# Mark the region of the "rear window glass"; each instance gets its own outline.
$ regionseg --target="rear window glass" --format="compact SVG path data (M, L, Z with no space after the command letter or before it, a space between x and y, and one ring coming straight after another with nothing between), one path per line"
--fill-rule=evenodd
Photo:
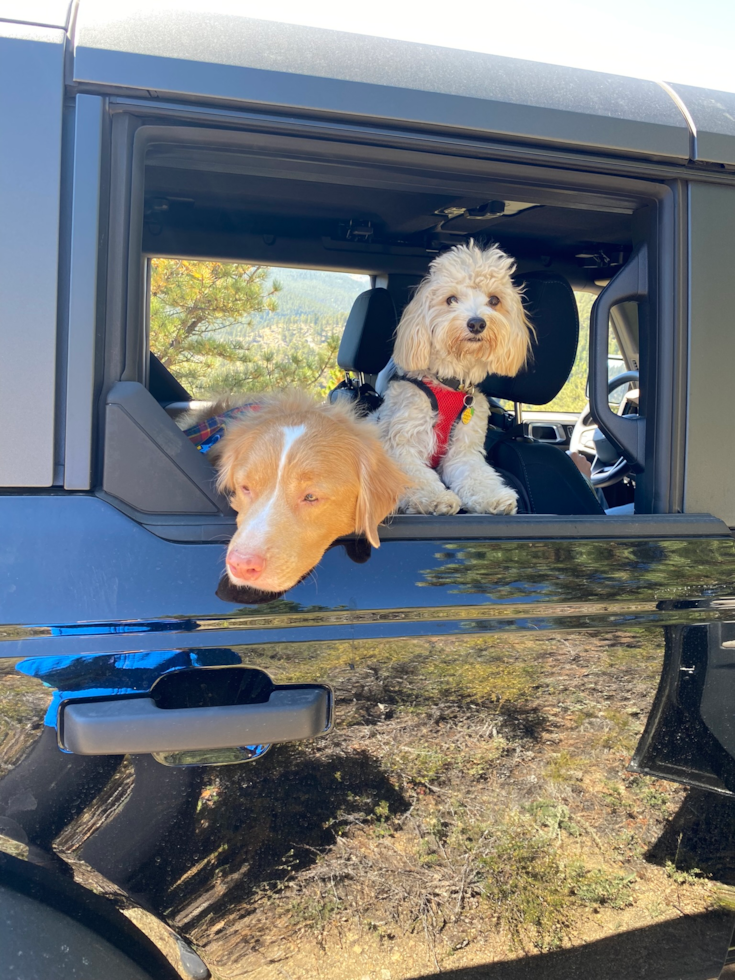
M308 269L296 269L254 264L156 258L150 259L150 348L195 399L294 387L327 394L344 376L337 366L336 356L345 322L355 298L372 284L368 275ZM576 291L580 323L579 345L572 372L560 393L545 406L524 406L531 410L579 413L586 405L589 356L589 318L595 295ZM621 356L615 341L610 357Z
M562 412L578 414L583 410L588 400L587 386L589 369L589 348L590 314L597 295L589 292L575 292L579 316L579 340L576 357L568 379L561 391L551 402L541 406L523 406L527 410ZM623 372L625 368L621 352L614 337L611 332L609 344L609 373L611 377ZM618 400L622 397L622 388Z
M150 317L150 349L194 398L294 387L327 393L343 378L335 362L341 334L354 299L371 284L367 275L326 271L271 267L262 265L152 258L149 265Z

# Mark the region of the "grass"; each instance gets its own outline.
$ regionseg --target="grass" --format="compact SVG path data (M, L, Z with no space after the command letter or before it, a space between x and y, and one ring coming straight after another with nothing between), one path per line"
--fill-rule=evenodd
M298 926L302 925L315 930L320 930L342 909L342 903L332 896L305 896L291 900L288 904L288 911L294 925Z
M306 682L316 676L329 678L336 688L354 683L356 678L363 678L380 691L380 699L390 704L434 706L439 702L450 702L455 704L514 705L527 701L539 683L540 675L532 657L520 659L502 638L491 636L449 637L432 638L428 643L421 639L406 639L376 643L369 641L289 645L289 655L283 666L283 676L277 680L292 683ZM278 661L270 663L274 676L281 673Z
M541 799L529 804L526 808L537 824L554 836L558 836L562 830L575 837L580 834L580 827L572 820L569 808L565 805L552 800Z
M580 862L566 859L559 845L561 837L574 840L583 834L566 805L544 798L485 820L476 820L457 797L430 812L393 816L384 800L374 808L372 825L365 825L340 840L337 848L321 854L314 867L289 881L288 915L294 926L320 930L335 922L380 922L381 934L423 932L435 936L445 933L450 948L457 939L451 925L462 922L473 909L508 938L511 949L552 950L570 942L577 910L622 910L632 906L635 875L600 866L591 868Z
M465 776L472 780L483 780L490 774L507 749L507 741L500 736L486 741L466 740L466 744L457 744L458 740L442 745L405 745L389 751L384 758L384 767L404 788L423 786L431 787L450 772L454 777Z
M218 867L255 867L261 875L257 889L242 887L242 915L221 931L240 949L244 914L248 914L248 944L278 959L294 957L293 977L302 977L307 947L320 963L323 949L381 948L389 938L391 953L375 965L346 963L347 975L379 974L383 964L398 977L419 973L417 957L425 954L432 974L450 961L458 967L509 958L519 950L547 950L580 943L657 919L679 917L677 889L686 893L686 913L712 908L713 885L697 868L710 869L711 857L687 843L703 817L684 788L624 772L628 756L655 692L650 664L661 659L661 644L634 632L596 636L505 634L353 642L275 644L261 652L278 684L322 678L334 687L339 725L329 737L295 747L279 746L253 766L224 768L210 778L200 798L200 821L215 804L232 823L232 840ZM262 803L255 836L243 834L242 794ZM180 902L197 906L197 873L182 885ZM671 827L685 828L686 856ZM207 843L202 834L193 841L203 854Z
M715 908L730 915L735 915L735 888L731 886L719 885L715 890L713 904Z
M694 885L701 881L705 876L701 870L697 868L683 869L677 867L675 862L667 860L664 865L665 872L668 878L679 885Z
M568 749L564 749L560 752L552 756L545 767L545 776L551 783L567 783L580 780L589 765L588 761L579 756L572 754Z
M547 834L540 832L534 823L518 814L511 814L504 823L492 830L488 829L477 859L484 876L481 886L481 892L497 921L507 930L514 945L523 947L528 941L539 950L553 949L561 945L569 930L569 892L564 871Z
M635 730L631 716L623 711L607 708L600 713L606 723L606 729L596 737L595 744L601 748L612 750L623 751L629 754L633 752L638 740L638 735Z
M600 793L600 798L608 808L614 812L624 811L626 803L622 786L616 782L609 780L603 780L604 790Z
M453 763L452 757L438 749L407 746L398 749L386 759L386 769L392 776L397 777L404 786L424 786L433 784Z
M631 791L644 807L654 811L664 816L668 815L670 804L670 797L664 783L639 776L633 776L628 781L628 785Z
M614 873L602 868L589 869L580 864L570 865L568 872L572 895L578 903L595 908L606 906L619 911L634 904L631 890L637 876Z

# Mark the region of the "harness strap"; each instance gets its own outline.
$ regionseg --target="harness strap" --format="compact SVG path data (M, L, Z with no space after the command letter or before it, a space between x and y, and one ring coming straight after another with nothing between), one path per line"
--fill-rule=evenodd
M420 389L429 399L432 409L438 415L434 427L434 434L436 441L435 449L430 462L431 468L435 469L439 464L446 454L451 433L462 415L466 407L466 393L426 379L421 380L398 375L392 378L390 382L401 381L411 383Z
M439 404L433 390L423 381L418 379L397 375L392 378L390 382L403 381L412 384L421 390L429 399L433 411L439 413Z

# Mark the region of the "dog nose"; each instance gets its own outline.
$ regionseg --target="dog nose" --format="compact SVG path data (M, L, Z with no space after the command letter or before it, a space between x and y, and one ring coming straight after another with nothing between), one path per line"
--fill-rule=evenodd
M470 332L475 335L482 333L485 330L486 326L484 319L477 317L471 317L467 322L467 327Z
M227 556L227 566L232 576L241 581L252 582L256 581L261 575L265 566L265 557L254 553L244 554L234 552Z

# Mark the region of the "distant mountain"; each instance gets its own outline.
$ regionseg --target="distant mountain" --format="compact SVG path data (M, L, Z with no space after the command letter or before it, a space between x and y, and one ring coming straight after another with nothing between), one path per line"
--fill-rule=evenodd
M345 273L285 268L273 268L270 279L281 284L282 289L277 295L277 312L256 315L252 323L265 326L280 320L304 317L309 319L342 315L346 318L357 295L370 287L369 277Z

